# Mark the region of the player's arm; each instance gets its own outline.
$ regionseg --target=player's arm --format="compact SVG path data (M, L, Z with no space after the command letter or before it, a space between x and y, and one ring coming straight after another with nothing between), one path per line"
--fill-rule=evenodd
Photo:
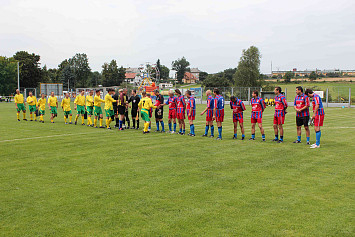
M50 99L49 97L48 102L49 110L51 110Z
M246 108L243 102L241 101L240 100L240 105L243 112L244 110L245 112Z
M74 110L78 109L77 108L77 105L78 97L77 95L74 101Z
M153 104L151 100L149 100L149 104L148 104L151 108L155 109L158 108L154 105Z
M61 103L61 106L64 111L63 105L64 107L64 102L63 104L64 100L64 98Z
M14 98L14 102L16 107L16 109L18 109L17 102L18 104L18 100L16 95Z
M262 109L262 111L263 113L266 107L265 103L263 99L262 98L260 102Z
M56 101L56 106L58 109L58 101Z
M305 110L310 107L310 102L309 97L306 97L305 100L305 106L298 111L302 111Z

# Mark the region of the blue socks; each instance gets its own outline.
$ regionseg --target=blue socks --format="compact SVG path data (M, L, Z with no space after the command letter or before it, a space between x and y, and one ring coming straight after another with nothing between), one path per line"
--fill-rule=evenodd
M156 122L157 130L158 132L159 130L159 121Z
M242 138L245 138L245 134L242 134Z
M307 142L311 141L310 140L310 137L307 137Z
M316 134L316 145L319 146L320 145L321 131L317 131Z
M172 124L170 123L168 123L170 133L172 130Z
M193 124L191 125L190 126L190 133L194 135L195 134L194 131L194 124Z
M210 125L206 125L205 130L205 135L207 135L208 134L209 126Z
M280 136L280 141L283 141L283 136Z
M265 134L262 134L262 139L265 140Z
M237 133L236 134L235 132L234 137L237 138Z
M119 129L123 128L122 127L123 121L119 120Z
M174 123L174 130L172 131L176 132L176 123Z
M221 138L222 138L222 127L218 127L218 135L219 133L218 137Z
M214 126L212 124L211 129L211 136L214 136Z
M164 124L164 122L162 121L160 122L162 129L162 131L165 131Z
M301 141L301 136L297 136L297 140L300 141Z
M182 133L182 129L179 129L179 133Z
M183 134L185 134L185 129L183 129Z
M275 140L278 140L278 135L275 135Z
M255 139L255 134L252 134L252 138Z

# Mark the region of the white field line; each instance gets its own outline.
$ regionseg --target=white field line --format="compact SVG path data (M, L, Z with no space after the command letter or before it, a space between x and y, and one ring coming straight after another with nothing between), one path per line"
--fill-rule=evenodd
M80 135L93 134L98 132L88 132L86 133L82 133L66 134L60 134L47 136L35 137L20 138L16 139L6 140L1 140L0 143L5 142L10 142L19 141L28 140L46 138L58 137L67 136Z

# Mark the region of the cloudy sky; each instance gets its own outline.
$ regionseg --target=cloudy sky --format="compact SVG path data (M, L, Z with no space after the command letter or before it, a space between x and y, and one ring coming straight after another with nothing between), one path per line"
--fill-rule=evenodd
M355 1L351 0L272 0L136 0L63 0L59 1L47 0L0 0L0 56L12 56L16 51L23 50L41 55L42 66L55 67L64 59L71 57L77 53L87 53L92 70L101 70L101 65L115 58L119 65L135 67L146 62L155 62L159 57L162 63L170 67L173 60L185 56L190 62L192 67L197 67L210 73L216 72L232 67L236 67L242 51L252 45L259 47L262 55L261 72L270 73L272 60L274 70L305 69L335 69L355 69Z

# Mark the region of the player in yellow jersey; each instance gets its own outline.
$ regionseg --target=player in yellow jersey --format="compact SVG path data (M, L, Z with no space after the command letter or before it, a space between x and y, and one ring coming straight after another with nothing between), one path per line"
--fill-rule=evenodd
M72 123L72 117L71 104L71 100L68 92L67 94L66 92L65 97L62 101L61 104L62 110L63 108L64 116L65 124L68 124L67 122L68 116L69 118L69 124L73 124Z
M26 110L24 98L22 94L21 95L19 89L16 89L16 94L14 98L14 101L16 106L17 114L17 120L20 121L20 118L19 118L21 110L23 113L23 120L26 121L27 121L26 116Z
M38 104L40 118L39 121L40 122L44 123L44 121L43 116L45 115L45 111L46 99L43 93L42 92L41 97L38 101L37 106Z
M115 94L115 90L114 89L110 89L109 88L108 93L105 97L105 105L106 121L106 125L107 129L111 129L110 124L112 120L112 118L110 118L114 115L113 106L112 102L116 102L117 101L113 99L112 96L113 95Z
M74 109L77 110L77 114L75 118L75 126L77 123L77 119L78 121L79 116L81 116L82 124L83 125L85 125L84 121L85 107L85 92L86 91L82 90L79 95L78 94L74 101Z
M101 107L101 103L105 103L105 100L102 100L100 96L101 92L99 90L95 92L97 93L96 94L94 98L94 117L95 115L94 122L94 127L97 128L97 120L99 117L100 128L105 128L102 123L103 121L103 115Z
M90 90L89 94L90 95L86 96L86 105L87 117L88 123L87 121L87 126L91 126L92 127L94 126L91 118L93 114L93 108L94 104L93 95L93 90Z
M37 105L37 100L35 96L33 96L32 92L29 92L29 95L26 100L29 105L30 117L30 121L33 121L33 116L34 118L34 120L37 121L36 115Z
M51 95L48 99L48 103L51 115L51 123L54 123L54 117L57 117L57 113L58 103L57 97L55 97L54 93L52 90Z
M141 111L141 116L144 122L144 127L143 134L149 133L148 129L150 121L149 112L151 108L155 109L157 107L153 105L152 100L148 97L147 96L146 92L143 92L142 95L143 98L140 101L138 105Z

